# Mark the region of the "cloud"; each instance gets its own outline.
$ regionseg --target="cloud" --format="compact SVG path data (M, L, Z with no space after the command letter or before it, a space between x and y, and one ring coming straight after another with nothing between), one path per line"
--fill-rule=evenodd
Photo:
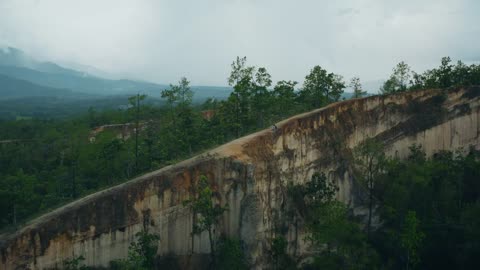
M276 80L296 80L301 82L310 69L316 64L347 77L358 76L364 81L385 78L397 62L404 60L417 70L422 70L438 64L442 56L449 55L456 59L477 57L480 29L476 17L480 7L477 0L415 0L395 1L373 0L322 1L306 0L292 1L270 0L205 0L201 1L111 0L98 1L90 0L75 1L53 0L1 0L0 5L0 43L18 47L39 58L62 62L75 62L96 67L111 73L165 83L175 82L182 76L186 76L195 84L225 85L231 62L236 56L246 56L251 64L265 66Z

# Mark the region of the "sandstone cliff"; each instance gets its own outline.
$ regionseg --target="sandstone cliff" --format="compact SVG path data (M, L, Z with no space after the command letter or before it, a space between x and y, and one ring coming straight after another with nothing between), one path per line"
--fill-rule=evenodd
M466 89L417 91L387 96L377 96L341 102L285 120L277 124L278 131L264 130L236 140L196 157L142 176L123 184L89 196L65 206L35 220L16 233L0 236L0 269L42 269L59 266L63 260L73 256L84 255L88 266L107 266L109 261L127 256L128 245L134 238L135 233L145 227L160 235L159 255L170 253L181 256L188 261L192 254L205 254L209 252L208 235L191 238L192 214L182 206L182 201L188 198L192 182L203 174L209 178L220 202L229 205L229 210L224 215L218 232L241 239L245 244L248 257L253 266L260 267L264 264L270 240L274 235L274 229L281 216L287 182L302 183L308 180L315 171L321 171L337 182L340 188L338 198L351 206L358 214L362 214L360 190L351 176L351 149L368 137L376 137L385 142L390 155L405 156L413 143L421 144L428 155L440 150L480 148L480 87L471 87ZM286 233L289 243L289 253L304 254L307 247L302 241L302 229L286 222Z

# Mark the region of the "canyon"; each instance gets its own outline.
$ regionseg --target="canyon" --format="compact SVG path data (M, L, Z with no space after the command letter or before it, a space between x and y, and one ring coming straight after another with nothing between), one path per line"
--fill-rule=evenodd
M271 241L278 232L279 223L285 228L283 233L288 241L288 252L300 257L309 255L309 246L304 240L304 232L302 226L286 220L284 212L287 184L303 184L316 172L322 172L339 186L337 199L347 204L357 216L365 215L364 191L353 175L352 149L368 138L375 138L384 143L389 156L406 157L412 144L421 145L428 156L442 150L480 151L480 86L444 90L436 89L405 92L391 95L375 96L338 102L319 109L289 118L276 124L277 128L263 130L235 140L192 158L141 176L120 185L89 195L33 220L15 233L7 233L0 236L0 269L49 269L61 266L64 260L83 255L87 266L107 267L110 261L126 257L130 243L134 241L136 232L147 230L160 236L158 256L172 254L178 258L183 268L193 268L192 264L209 254L209 242L207 233L192 237L193 215L190 209L183 206L182 202L192 196L192 186L203 174L207 177L215 193L217 202L229 207L222 217L215 233L239 239L242 243L249 263L255 268L261 268L266 264Z

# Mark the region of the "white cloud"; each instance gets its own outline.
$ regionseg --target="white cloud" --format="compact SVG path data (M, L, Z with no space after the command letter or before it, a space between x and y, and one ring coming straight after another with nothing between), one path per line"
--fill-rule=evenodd
M225 85L231 62L237 55L246 56L251 64L266 66L276 80L289 79L301 81L310 69L317 64L346 77L359 76L365 81L385 78L397 61L404 60L411 64L414 69L421 70L437 65L441 57L447 55L457 58L478 58L480 54L478 47L480 32L477 16L480 5L474 0L416 0L396 1L374 0L325 1L235 0L177 0L173 1L137 0L88 0L76 1L54 0L0 0L0 43L18 47L40 58L58 61L73 61L133 77L166 83L175 82L184 75L190 78L194 84L208 84Z

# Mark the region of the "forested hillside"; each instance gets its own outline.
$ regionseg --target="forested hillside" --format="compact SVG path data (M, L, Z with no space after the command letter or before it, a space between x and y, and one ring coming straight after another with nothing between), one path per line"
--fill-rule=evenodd
M28 81L17 79L0 74L0 100L9 99L28 97L36 97L40 96L44 97L49 96L55 97L53 96L73 97L74 95L70 90L64 89L60 89L36 85ZM81 96L79 93L76 95Z

